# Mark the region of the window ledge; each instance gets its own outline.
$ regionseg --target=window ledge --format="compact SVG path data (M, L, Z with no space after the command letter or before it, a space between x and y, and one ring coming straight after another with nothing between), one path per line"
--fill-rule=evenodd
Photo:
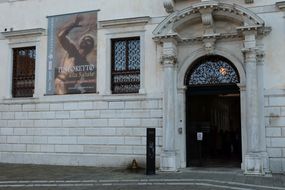
M126 26L135 25L143 25L147 24L150 20L150 17L147 16L145 17L127 18L123 19L108 20L100 21L100 26L101 28L105 28L109 27L110 28Z
M24 103L33 102L39 100L39 98L37 97L19 97L15 98L17 97L13 98L12 97L10 98L5 98L1 99L3 100L3 103Z

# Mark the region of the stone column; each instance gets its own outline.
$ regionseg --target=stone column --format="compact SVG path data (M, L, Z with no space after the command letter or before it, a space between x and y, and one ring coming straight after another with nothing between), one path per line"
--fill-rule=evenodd
M241 131L242 149L242 162L241 167L244 171L245 156L247 152L247 122L245 118L246 118L246 88L245 84L241 83L240 83L236 85L238 85L240 90L240 101L241 121Z
M264 109L264 69L264 56L265 54L263 50L259 49L257 51L257 75L258 89L259 107L259 114L258 112L259 119L260 139L260 145L261 155L263 159L263 168L265 173L270 173L269 166L269 159L268 154L266 150L266 136L265 121L264 116L265 118Z
M163 78L164 76L164 81L163 104L163 148L162 150L160 166L162 171L176 171L177 169L176 159L175 142L175 92L175 68L177 51L176 47L177 45L175 39L167 39L163 41L163 49L162 62L164 73Z
M245 58L246 74L246 101L247 105L246 108L247 138L247 152L245 156L245 174L257 175L264 174L263 165L263 161L261 157L260 137L259 118L258 114L260 113L259 110L262 109L259 104L258 86L257 77L257 68L256 37L256 31L248 31L243 33L245 37L244 46L244 50L243 50Z
M177 154L179 154L180 159L180 163L178 163L178 166L182 167L180 168L185 168L187 164L186 157L186 94L187 86L185 86L177 88L178 95L177 93L177 99L178 105L175 107L177 108L176 115L176 119L177 133L176 137L178 141L179 142L176 142L177 147L175 148L180 151L177 152Z

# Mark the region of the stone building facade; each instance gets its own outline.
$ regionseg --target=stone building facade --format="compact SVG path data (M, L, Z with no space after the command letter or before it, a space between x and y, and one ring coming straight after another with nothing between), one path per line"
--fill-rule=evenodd
M7 163L74 165L120 167L128 165L134 159L144 166L146 150L146 128L156 128L156 143L157 165L162 171L175 171L180 168L191 167L196 154L201 165L208 158L208 164L237 156L239 167L247 174L285 173L285 96L283 79L285 75L282 61L285 57L285 38L284 1L272 0L146 0L142 1L134 0L84 0L80 1L74 0L2 0L0 6L2 15L0 25L0 43L2 66L0 73L0 162ZM59 82L71 77L70 66L65 74L59 68L60 78L55 76L52 60L56 57L61 60L57 46L63 48L62 41L52 31L62 30L67 40L74 37L68 34L78 30L85 25L88 32L93 31L96 69L93 81L96 85L96 91L89 93L79 92L82 83L78 83L76 92L60 94L55 88L66 85ZM96 14L89 24L83 21L79 15L88 14ZM214 150L197 150L197 146L205 147L215 143ZM78 54L66 47L69 58L80 59L70 53ZM33 62L34 66L29 70L26 65L21 66L22 62ZM54 25L58 19L67 27ZM32 69L31 78L21 77L23 73L28 75ZM21 91L23 82L30 91ZM227 97L236 97L229 101L223 101ZM128 65L126 70L121 68L121 64ZM64 16L70 18L65 24ZM122 83L117 76L124 77ZM73 69L80 69L76 64ZM234 139L240 140L235 145ZM226 142L227 136L232 139ZM75 22L68 25L69 21Z

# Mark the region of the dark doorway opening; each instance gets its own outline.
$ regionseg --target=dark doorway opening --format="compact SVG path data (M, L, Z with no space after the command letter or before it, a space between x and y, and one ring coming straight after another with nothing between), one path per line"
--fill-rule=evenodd
M241 131L240 98L239 87L235 84L229 84L227 85L197 86L189 86L186 95L186 116L187 120L186 125L187 163L187 167L194 167L198 166L209 167L239 167L242 161L241 138Z

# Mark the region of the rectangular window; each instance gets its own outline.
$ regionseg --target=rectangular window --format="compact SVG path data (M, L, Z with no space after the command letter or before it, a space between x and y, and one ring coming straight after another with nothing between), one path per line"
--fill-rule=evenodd
M13 51L13 76L12 89L12 93L13 97L32 97L34 93L35 73L35 58L36 56L35 47L25 47L23 48L14 48Z
M140 88L140 37L135 38L113 39L112 42L112 64L111 83L111 87L112 93L116 94L123 93L138 93Z

